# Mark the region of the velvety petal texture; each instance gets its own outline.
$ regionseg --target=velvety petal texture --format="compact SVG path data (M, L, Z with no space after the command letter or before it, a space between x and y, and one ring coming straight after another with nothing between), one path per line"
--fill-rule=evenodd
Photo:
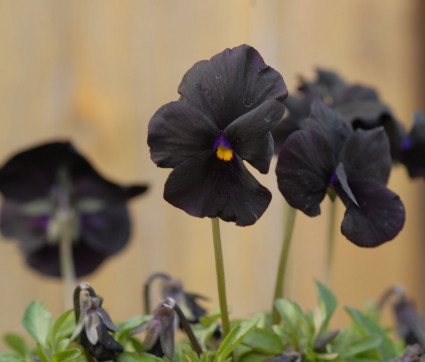
M160 167L170 167L174 169L165 184L164 198L173 205L185 211L192 216L213 218L218 217L226 221L231 221L241 226L252 225L263 214L271 200L271 193L256 181L244 164L244 160L262 173L268 173L273 154L274 144L270 130L283 119L285 108L284 101L287 96L287 89L280 74L265 64L259 53L247 44L231 49L227 49L208 60L196 63L184 76L178 90L180 97L179 101L170 103L160 108L150 120L148 132L148 143L153 161Z
M278 158L276 169L277 180L279 189L289 204L293 207L299 209L309 216L315 216L320 214L320 204L326 194L328 185L334 170L335 161L333 155L332 148L323 136L313 131L307 130L301 130L290 135L284 144Z
M349 200L346 204L347 207L341 227L341 231L347 238L358 246L367 247L375 247L393 239L399 233L403 226L405 221L405 209L399 197L393 192L382 185L372 182L360 180L350 181L350 187L358 202L358 206Z
M60 277L59 252L59 244L65 228L58 215L64 212L68 215L69 231L73 247L73 258L77 276L83 276L94 271L106 258L122 250L128 242L130 235L130 219L126 204L127 200L145 192L147 188L144 184L127 186L116 184L103 178L75 148L69 141L48 143L26 150L12 157L0 170L0 190L4 197L0 222L0 231L8 238L16 239L28 265L43 274Z

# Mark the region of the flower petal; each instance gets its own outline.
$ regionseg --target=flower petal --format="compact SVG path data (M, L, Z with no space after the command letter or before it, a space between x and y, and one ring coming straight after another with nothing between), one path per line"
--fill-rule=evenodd
M213 57L208 61L202 61L195 64L185 75L179 87L178 91L182 99L206 113L207 117L213 120L222 131L234 120L255 108L268 99L278 99L282 101L287 97L287 89L281 75L276 71L265 64L260 54L253 48L247 45L242 45L232 49L227 49Z
M27 216L23 211L26 204L5 198L2 205L0 221L0 229L2 234L7 238L11 238L19 240L20 249L25 253L30 253L43 247L46 242L46 232L49 219L48 215L35 217L33 216Z
M193 157L206 150L213 149L214 143L220 133L216 125L204 114L196 108L184 102L179 101L170 103L160 108L155 114L150 121L148 131L148 144L150 147L151 159L160 167L174 167L191 157Z
M383 128L381 127L371 130L365 130L357 129L354 133L345 143L340 155L340 159L344 164L344 168L348 179L366 180L380 183L386 185L391 171L392 163L388 139Z
M404 225L405 217L405 210L402 202L396 194L382 185L378 183L360 180L350 181L350 187L358 202L359 206L357 206L346 198L344 201L347 207L341 227L342 233L351 241L357 245L363 247L375 247L393 239L400 231Z
M335 163L331 148L325 137L313 131L305 130L301 130L293 133L289 136L283 146L278 159L276 170L278 185L279 189L289 204L295 208L299 209L309 216L315 216L320 214L320 203L324 198L335 167Z
M26 254L26 263L32 268L44 275L57 277L61 277L61 272L59 258L59 252L58 245L52 245L48 244L42 248L28 254ZM92 273L107 257L107 255L101 253L93 250L80 241L73 245L73 259L77 277L81 277Z
M327 139L329 145L331 145L335 158L337 158L346 140L350 137L353 132L351 127L342 116L330 108L320 101L315 101L312 103L310 116L305 121L305 129L312 130L320 134Z
M409 173L410 177L416 177L420 176L425 177L425 112L421 111L416 111L414 117L414 124L408 135L404 140L401 146L401 161L406 167Z
M94 250L106 255L112 255L123 249L129 240L130 236L130 218L128 210L125 203L118 204L118 203L110 207L106 208L95 214L81 214L81 237L88 246Z
M274 141L274 152L278 155L285 141L290 134L297 130L302 129L302 125L304 120L309 116L311 108L310 102L305 98L298 97L292 96L288 96L284 102L286 107L285 114L283 121L276 125L271 131Z
M219 217L225 221L234 221L237 225L242 226L254 224L267 208L271 200L271 193L256 181L243 164L238 155L228 162L222 161L215 157L214 152L205 152L181 164L172 171L165 185L164 197L168 202L193 216L202 217Z
M273 144L273 139L270 132L271 128L281 120L285 110L284 104L278 100L272 99L265 102L258 107L240 117L230 124L224 131L224 136L229 140L233 147L240 157L248 162L262 173L268 173L274 149Z

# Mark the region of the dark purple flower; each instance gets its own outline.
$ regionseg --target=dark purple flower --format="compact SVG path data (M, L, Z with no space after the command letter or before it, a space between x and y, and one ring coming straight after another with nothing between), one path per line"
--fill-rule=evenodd
M400 145L400 162L405 165L411 177L425 177L425 112L421 111L416 111L414 118L414 123L409 133Z
M111 360L116 361L118 353L123 352L123 348L108 332L117 332L118 328L113 323L109 315L102 307L103 298L95 294L93 289L86 283L81 283L77 288L75 297L79 299L74 307L79 310L75 311L78 318L75 330L71 337L71 341L80 335L79 343L86 349L88 353L99 361L106 361ZM84 295L80 296L80 291L84 291Z
M105 180L74 147L70 142L53 142L29 149L14 156L0 169L0 191L4 197L0 222L0 229L5 237L17 239L28 265L43 274L53 276L60 276L60 268L58 254L58 244L60 239L65 237L71 240L73 247L73 258L77 276L82 276L93 272L107 257L117 253L126 245L130 235L130 220L126 203L129 199L146 191L147 187L139 185L126 187Z
M280 149L278 146L283 144L288 134L282 131L290 127L294 130L298 125L298 129L302 128L302 122L308 115L310 111L310 105L315 100L320 100L343 116L354 128L370 129L383 126L390 141L391 154L393 159L397 161L399 145L405 136L405 130L402 124L396 119L388 106L381 101L377 92L372 88L357 84L352 85L348 84L334 72L317 69L317 77L315 81L309 82L301 77L301 84L298 88L299 92L297 96L290 96L285 103L290 116L274 128L272 132L276 144L277 154ZM285 122L290 120L290 125Z
M171 298L167 298L164 302L160 303L152 312L153 317L150 321L133 331L132 334L134 334L146 331L146 333L143 344L144 349L149 353L159 357L167 356L171 361L174 353L174 336L178 326L179 320L174 309L176 304L176 302Z
M265 211L271 201L271 193L256 181L242 161L246 161L263 174L268 172L273 152L273 140L269 130L282 119L285 107L283 101L287 95L287 89L280 74L265 64L259 53L247 44L231 49L227 49L208 60L198 62L186 73L178 89L180 96L178 101L166 104L158 110L149 123L148 138L152 160L160 167L174 168L165 184L164 197L168 202L194 216L201 217L219 217L226 221L233 221L242 226L253 224Z
M388 140L382 127L371 130L353 130L343 117L320 101L315 101L312 105L312 113L305 122L305 129L294 132L286 140L279 155L276 171L279 189L289 204L310 216L320 215L320 204L327 192L338 195L347 207L341 227L342 233L351 241L359 246L374 247L394 238L403 226L405 218L404 207L398 196L386 187L392 164L390 156Z

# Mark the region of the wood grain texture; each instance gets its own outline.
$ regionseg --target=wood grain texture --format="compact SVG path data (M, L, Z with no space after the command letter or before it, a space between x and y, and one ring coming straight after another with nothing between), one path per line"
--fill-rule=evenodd
M104 306L115 320L121 321L142 312L141 285L151 272L162 271L183 279L188 289L210 297L209 310L217 305L210 220L194 219L162 200L163 185L170 171L157 168L150 160L146 139L149 119L160 106L178 98L177 87L183 75L196 61L208 58L226 48L248 43L258 49L267 63L282 73L290 91L294 91L299 73L313 78L315 67L320 66L338 71L350 81L374 85L404 123L410 126L413 109L425 108L420 66L416 59L424 52L423 33L418 32L420 1L385 0L385 8L381 2L361 0L331 1L226 0L56 1L0 1L0 162L21 149L56 138L70 138L104 175L120 182L146 182L150 184L149 194L130 203L134 224L132 241L126 249L85 279L105 298ZM411 182L403 169L397 168L389 184L404 200L407 211L406 227L393 242L373 250L358 249L342 236L337 237L335 272L332 285L341 303L360 308L365 298L375 299L389 286L401 282L415 298L420 299L423 277L419 272L423 253L423 215L418 195L423 194L424 182ZM267 212L254 226L243 228L221 223L229 302L234 318L270 308L282 232L282 196L278 193L273 168L269 175L254 175L273 192L273 200ZM61 286L58 281L41 277L24 266L19 252L12 241L0 240L0 336L7 331L23 332L20 320L26 306L32 299L41 299L57 317L62 310ZM323 215L313 219L298 215L287 293L304 307L312 308L316 305L313 278L322 279L327 208L324 204ZM337 324L345 320L344 311L340 308ZM342 217L343 207L339 205L339 221Z

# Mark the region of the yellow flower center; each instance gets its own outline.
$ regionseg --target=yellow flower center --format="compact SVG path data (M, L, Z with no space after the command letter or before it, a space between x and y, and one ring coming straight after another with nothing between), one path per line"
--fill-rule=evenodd
M233 158L233 150L225 147L222 142L216 150L216 157L224 161L231 161Z

